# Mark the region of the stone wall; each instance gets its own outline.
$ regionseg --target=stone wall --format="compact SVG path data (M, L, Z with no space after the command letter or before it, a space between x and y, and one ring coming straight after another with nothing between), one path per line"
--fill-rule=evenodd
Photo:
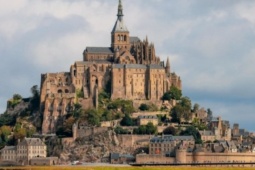
M152 155L144 154L140 154L136 155L136 163L146 163L144 164L151 163L230 163L237 162L241 163L248 162L255 162L255 154L253 153L209 153L201 152L187 153L182 152L181 154L180 151L178 155L178 153L175 154L180 156L178 157L166 157L163 155L155 155L157 154Z
M173 163L175 162L175 158L173 157L166 157L162 155L153 155L143 154L140 154L136 155L136 163L138 163L139 165L139 163L143 164L144 163L148 164L153 163Z
M150 116L165 115L169 115L169 113L168 112L160 111L151 112L147 111L143 111L145 112L138 112L132 113L131 117L133 118L137 118L139 116L145 116L143 115Z
M194 162L202 163L205 162L254 162L255 160L255 154L253 153L209 153L199 152L197 153L187 153L186 159L187 161L187 163Z
M137 148L145 143L147 143L143 141L148 141L148 143L151 137L151 135L119 135L117 136L121 146L126 147L130 147Z
M153 103L154 104L159 108L161 107L162 103L162 101L160 100L133 100L133 105L135 108L139 108L141 104L145 104L150 105Z
M108 131L108 128L106 127L78 127L80 128L76 128L73 130L77 132L75 133L76 132L72 132L76 134L75 136L77 137L74 137L74 139L80 137L86 137L96 134L106 132Z

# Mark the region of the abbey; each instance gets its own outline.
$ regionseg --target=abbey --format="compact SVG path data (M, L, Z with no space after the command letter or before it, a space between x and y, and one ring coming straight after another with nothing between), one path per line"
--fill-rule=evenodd
M147 37L142 42L138 37L130 36L127 28L124 22L122 2L119 0L117 19L113 27L111 34L111 43L110 47L87 47L83 53L83 61L76 61L70 68L70 72L56 73L47 73L41 75L41 91L40 102L41 111L43 114L43 120L42 133L54 133L56 130L56 125L62 116L64 116L71 109L74 104L78 102L85 108L97 107L98 95L106 86L111 85L111 99L115 99L119 98L124 99L131 100L135 103L147 103L149 102L159 104L164 93L169 90L171 86L175 86L181 89L181 78L175 74L170 72L170 63L168 58L166 64L156 56L154 44L149 42ZM77 95L78 90L83 95Z

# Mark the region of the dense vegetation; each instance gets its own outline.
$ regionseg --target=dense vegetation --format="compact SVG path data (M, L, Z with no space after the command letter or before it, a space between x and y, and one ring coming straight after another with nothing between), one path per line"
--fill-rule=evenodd
M39 106L40 102L40 93L37 86L36 85L31 88L31 92L32 96L28 98L22 98L22 96L18 94L14 94L12 98L8 101L7 106L7 111L4 113L0 115L0 148L4 147L6 145L12 145L16 144L18 139L22 139L25 137L30 137L41 127L38 127L30 123L34 117L35 114L38 113ZM15 110L18 105L21 109L19 110Z
M67 111L66 115L62 117L62 120L58 122L57 131L57 135L60 137L68 137L72 136L72 127L75 122L78 122L84 125L93 127L94 126L100 126L100 122L105 121L120 120L120 126L115 127L114 129L117 134L157 134L157 127L150 123L146 125L137 126L137 120L131 117L131 113L137 111L133 106L132 100L124 100L122 99L110 100L110 83L108 83L105 89L99 93L98 100L98 108L84 110L81 105L77 103ZM24 124L24 120L30 121L28 120L39 110L40 98L40 93L37 86L32 86L31 91L32 97L25 99L19 94L14 94L11 100L8 101L8 108L13 109L21 103L25 101L28 102L28 106L16 114L3 113L0 117L0 147L9 144L14 144L19 139L32 136L36 131L40 130L40 127L32 126L33 127ZM175 122L181 124L190 124L190 126L184 131L178 128L170 126L163 131L164 134L181 135L193 135L197 143L201 143L200 134L199 136L198 130L202 130L207 128L206 125L194 118L191 122L192 115L200 109L198 104L194 104L192 108L191 100L187 97L183 97L181 90L173 86L162 96L162 100L176 100L177 104L173 108L169 110L169 116L165 115L158 115L158 121L160 126L170 122ZM151 103L142 103L138 109L141 111L157 111L159 110L155 104ZM83 89L81 89L76 91L77 98L83 98ZM212 112L209 108L207 111L208 117L212 117ZM171 119L168 119L170 115ZM13 135L10 136L11 132Z

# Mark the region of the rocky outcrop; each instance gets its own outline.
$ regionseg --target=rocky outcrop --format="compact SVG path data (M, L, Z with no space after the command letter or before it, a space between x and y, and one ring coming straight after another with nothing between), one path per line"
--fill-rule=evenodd
M126 153L132 154L134 151L129 147L125 147L121 146L119 141L114 131L110 130L106 133L100 133L86 137L78 138L74 141L69 143L62 143L62 148L60 152L56 149L52 148L52 151L53 149L55 153L51 153L54 155L58 155L62 163L67 163L76 160L78 160L82 162L108 162L109 160L109 156L111 152Z

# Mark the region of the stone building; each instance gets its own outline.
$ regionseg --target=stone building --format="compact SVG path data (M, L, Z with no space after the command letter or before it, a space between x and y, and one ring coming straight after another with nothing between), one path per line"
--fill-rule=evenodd
M139 116L138 116L137 120L138 126L142 125L146 125L150 122L155 126L159 125L158 124L158 117L154 115L149 116L151 115L142 115L144 116L141 115Z
M40 107L43 114L43 120L42 133L56 133L56 124L61 121L61 117L67 113L72 107L75 102L79 102L84 108L97 107L98 103L98 94L110 84L111 98L115 99L119 98L133 100L134 103L147 102L154 103L160 105L163 94L170 89L171 86L175 86L181 89L181 78L175 74L170 72L170 62L168 58L166 64L156 55L154 44L149 42L147 36L145 40L143 40L135 36L130 36L129 31L124 21L123 8L121 0L119 0L117 19L111 32L111 45L107 47L87 47L83 53L83 61L78 61L71 65L69 72L59 73L47 73L41 75L41 86Z
M23 140L18 142L17 146L5 146L1 151L1 160L4 161L11 161L16 162L21 165L26 165L30 164L30 160L35 157L46 158L46 146L42 140L38 138L24 138Z
M230 141L231 139L231 129L228 121L225 121L220 118L222 117L213 117L211 121L209 123L209 128L213 133L215 136L215 140L225 140Z
M1 151L1 158L0 160L3 161L14 161L15 163L16 159L16 147L14 146L5 146Z
M46 151L46 146L42 140L38 138L24 138L22 141L18 142L17 147L17 162L23 164L29 164L30 159L34 157L46 157L47 152Z
M152 155L157 155L172 156L175 152L176 148L180 146L181 145L185 146L187 149L192 150L193 150L195 145L195 141L193 136L176 136L168 135L164 135L159 137L152 137L154 138L150 139L149 148L149 154Z

